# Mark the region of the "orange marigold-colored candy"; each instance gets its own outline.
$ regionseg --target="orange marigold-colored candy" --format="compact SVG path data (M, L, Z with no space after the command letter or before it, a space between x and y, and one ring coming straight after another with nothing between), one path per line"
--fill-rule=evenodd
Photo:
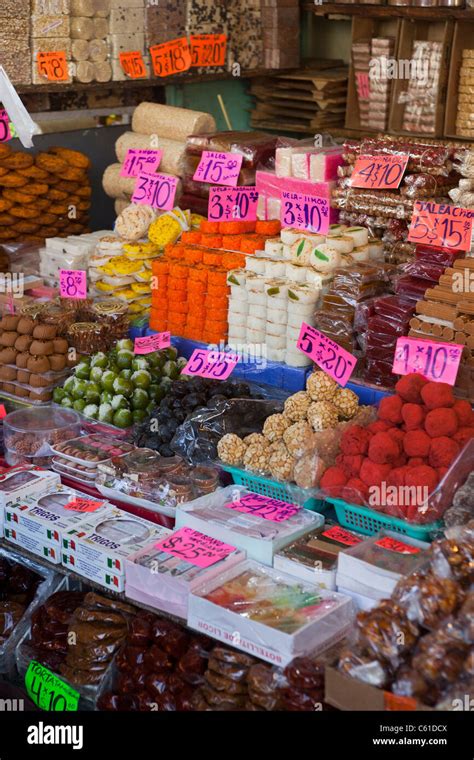
M203 234L201 237L201 244L210 247L208 248L213 248L220 249L222 246L222 235L214 234Z
M212 222L207 220L203 220L200 225L200 228L199 228L202 233L218 233L219 231L219 222Z
M265 221L261 220L257 220L255 226L255 231L257 234L270 235L276 235L280 232L281 228L281 224L279 220L267 220Z
M189 275L190 280L198 281L203 283L207 283L208 277L208 270L202 266L198 266L191 269Z
M255 229L255 222L239 221L226 221L219 223L219 232L222 234L243 234L247 232L253 232Z
M222 255L214 251L209 251L209 250L203 253L203 264L206 266L220 266L222 258Z
M242 253L253 253L257 250L263 249L265 244L265 239L263 236L255 235L249 235L242 238L241 245L241 249L240 249Z
M173 301L171 305L172 307L173 313L188 314L186 313L188 313L189 306L187 300L181 300L177 301ZM169 313L172 313L170 310Z
M152 261L152 273L155 275L164 275L168 273L169 269L169 263L167 260L157 259Z
M228 300L227 296L217 296L207 295L205 299L204 304L207 310L215 310L219 310L224 311L227 315L228 307Z
M187 285L188 281L187 278L175 278L170 276L168 283L168 292L171 298L172 291L179 292L187 292Z
M218 284L210 284L207 288L207 292L208 296L219 297L223 297L227 296L230 292L230 287L226 285Z
M184 243L194 244L198 244L201 240L201 231L184 231L181 236L181 241Z
M208 279L208 285L226 285L227 279L227 274L225 270L221 269L213 269L209 270Z
M187 278L189 274L189 267L185 264L171 263L169 269L170 276L174 278Z
M188 283L188 294L189 298L198 299L206 293L206 284L203 282L197 281L190 279Z
M184 250L184 259L187 264L192 265L198 264L202 263L203 257L203 253L200 249L196 248L186 247Z
M233 235L226 235L222 237L222 248L227 250L236 251L240 250L241 239L240 235L235 234Z
M187 315L176 311L168 311L168 322L170 326L173 326L172 329L176 329L176 327L185 327Z
M222 257L222 267L227 271L240 268L245 266L245 256L241 254L237 253L225 253Z

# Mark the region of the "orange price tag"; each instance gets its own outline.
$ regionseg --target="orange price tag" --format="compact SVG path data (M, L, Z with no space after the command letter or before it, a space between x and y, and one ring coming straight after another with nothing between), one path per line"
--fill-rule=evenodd
M39 74L50 81L63 82L68 80L69 76L68 65L66 59L66 55L65 51L57 51L55 52L38 52L37 57L37 66Z
M120 64L125 74L132 79L147 78L148 75L142 55L139 51L130 51L123 53L119 53Z
M81 497L77 497L64 505L64 509L78 512L87 513L93 512L104 505L105 501L100 501L88 499Z
M187 71L191 66L191 54L189 44L186 37L181 37L161 44L155 45L150 48L150 52L152 60L153 69L155 76L162 77L178 74Z
M395 189L399 187L402 177L407 165L409 158L408 154L400 154L398 155L364 155L359 157L356 161L354 169L351 177L351 186L357 188L382 189Z
M227 35L223 34L199 34L190 36L190 41L192 61L192 67L224 66L226 59Z
M384 706L386 711L416 711L416 700L411 697L399 696L387 691L384 691Z
M420 552L420 548L410 545L398 540L396 540L388 536L387 536L375 542L375 545L388 550L403 554L416 554Z
M446 204L438 204L428 201L417 201L414 208L408 235L408 240L418 244L426 244L434 246L441 246L455 250L470 251L474 213L474 209L467 209Z

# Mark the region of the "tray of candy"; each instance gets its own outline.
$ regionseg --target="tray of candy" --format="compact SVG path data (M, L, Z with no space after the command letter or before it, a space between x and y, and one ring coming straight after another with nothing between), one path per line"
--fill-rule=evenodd
M77 481L78 482L85 485L94 486L97 473L98 472L90 470L90 475L84 470L78 470L68 467L63 463L69 460L62 460L58 457L53 457L51 465L52 469L59 474Z
M92 434L74 438L67 441L63 441L56 445L51 447L55 454L85 468L96 469L99 464L107 462L112 458L117 458L133 450L134 446L125 442L109 443L105 440L103 435L97 434Z
M168 517L175 518L176 514L176 506L169 506L138 497L132 496L117 489L110 488L96 482L95 487L103 496L112 501L119 501L131 506L140 507L159 514L162 514Z
M304 489L294 484L276 481L256 474L251 472L227 465L220 462L219 465L223 470L232 476L234 483L245 486L250 491L275 499L300 506L312 511L323 512L329 508L324 499L317 498L311 494L311 490Z
M430 542L440 532L443 524L441 520L425 524L415 524L371 509L367 507L348 503L341 498L327 497L327 501L334 506L338 522L345 527L356 530L367 535L373 535L382 530L389 530L423 541Z

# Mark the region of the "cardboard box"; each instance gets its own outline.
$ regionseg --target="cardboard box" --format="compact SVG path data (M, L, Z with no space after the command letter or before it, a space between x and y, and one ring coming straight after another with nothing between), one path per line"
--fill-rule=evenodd
M382 19L368 18L363 18L354 16L352 22L351 55L350 59L345 128L350 129L363 129L368 132L378 132L378 129L365 127L361 127L359 104L354 66L352 59L352 43L367 39L371 40L374 37L392 37L395 39L394 52L394 56L397 56L401 25L401 19L393 18Z
M340 710L347 711L433 711L433 709L410 697L401 697L373 686L341 673L334 667L327 665L325 669L325 702Z
M199 632L233 646L249 654L253 654L275 665L284 666L296 657L317 654L344 637L353 623L354 608L351 599L334 592L330 592L259 564L250 560L246 560L219 575L190 594L188 604L188 626ZM217 604L205 597L228 581L231 581L246 572L265 575L271 581L278 583L283 591L286 585L294 589L295 585L306 592L319 595L323 600L330 599L332 604L318 606L319 613L307 618L307 622L290 634Z
M30 552L52 563L57 565L61 563L60 548L58 545L44 540L39 536L35 537L27 533L21 532L17 530L16 526L6 526L4 528L3 534L6 540L25 550Z
M407 61L412 60L413 44L416 40L423 40L442 43L442 50L437 95L432 105L435 115L434 131L422 133L403 130L404 112L405 114L404 101L410 80L397 78L393 83L391 100L389 124L389 132L405 135L417 135L425 138L442 137L444 128L444 117L447 92L447 83L454 28L454 21L421 21L403 20L400 32L397 59Z
M125 577L125 569L124 560L138 551L151 541L157 541L168 536L169 530L141 518L129 514L107 503L107 508L100 512L90 514L78 524L63 532L62 539L62 552L66 558L75 557L76 561L80 560L94 567L105 569L108 573L112 572L118 576Z
M474 49L474 21L456 21L455 23L451 55L447 88L446 109L444 127L444 135L448 137L459 138L456 129L456 121L458 106L458 91L463 52L464 49ZM466 108L467 111L473 112L474 97L472 97ZM464 137L472 141L474 138Z
M111 507L106 500L98 500L72 489L62 488L53 492L45 492L39 495L32 496L5 507L5 527L18 529L22 534L26 534L34 539L46 542L60 548L63 534L76 528L83 522L85 517L91 514L66 505L78 499L84 500L91 503L89 509L94 511L94 514L102 514Z
M58 489L61 485L60 477L57 473L32 466L19 465L11 468L6 472L0 476L0 512L3 513L3 509L8 505L20 502L26 498L51 492Z
M107 569L77 557L72 554L66 552L62 552L60 558L62 565L69 568L73 572L116 592L123 592L125 588L125 575L116 573L113 569Z

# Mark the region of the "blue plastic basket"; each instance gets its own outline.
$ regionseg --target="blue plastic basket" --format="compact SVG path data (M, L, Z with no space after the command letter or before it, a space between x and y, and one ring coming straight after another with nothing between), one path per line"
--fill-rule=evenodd
M231 475L235 484L244 486L249 490L255 493L261 494L284 502L301 506L311 511L315 511L321 513L332 506L324 501L308 495L308 491L295 485L277 481L257 475L251 472L220 463L220 467Z
M356 530L367 535L374 535L384 528L422 541L430 542L442 527L442 522L438 521L422 525L415 524L384 514L363 506L351 504L341 499L328 497L327 501L334 506L338 522L345 527Z

